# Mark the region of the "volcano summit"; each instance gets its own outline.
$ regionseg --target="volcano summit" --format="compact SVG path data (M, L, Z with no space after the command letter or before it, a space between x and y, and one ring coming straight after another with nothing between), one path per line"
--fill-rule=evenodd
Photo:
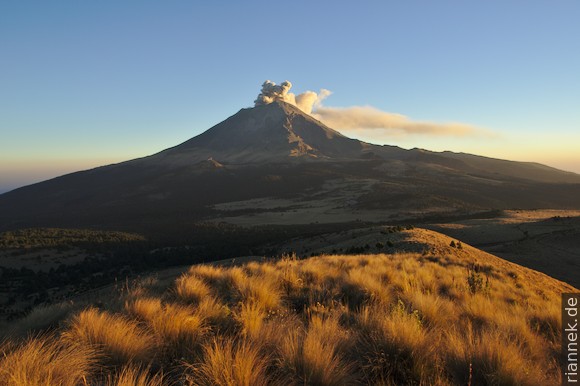
M245 108L201 134L178 145L147 157L62 176L0 195L0 226L2 230L33 226L114 228L139 231L184 226L202 221L223 221L250 225L328 222L347 222L356 220L377 221L442 215L449 216L496 209L533 208L580 209L580 175L562 171L539 164L507 161L460 153L434 152L418 149L407 150L393 146L380 146L349 138L334 130L307 113L316 102L315 93L296 96L288 92L290 84L285 82L279 86L266 81L254 108Z

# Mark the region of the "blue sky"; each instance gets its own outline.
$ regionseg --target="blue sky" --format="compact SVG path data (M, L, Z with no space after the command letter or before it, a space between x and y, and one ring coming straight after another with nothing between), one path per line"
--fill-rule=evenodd
M401 114L414 121L438 124L457 122L493 133L489 136L412 134L374 128L344 130L347 135L378 143L438 150L453 150L515 160L536 161L580 173L580 14L580 1L485 1L328 2L140 1L6 1L0 2L0 192L68 172L147 155L187 140L245 107L251 106L264 80L293 82L292 92L330 90L333 94L322 103L327 107L370 106L384 112Z

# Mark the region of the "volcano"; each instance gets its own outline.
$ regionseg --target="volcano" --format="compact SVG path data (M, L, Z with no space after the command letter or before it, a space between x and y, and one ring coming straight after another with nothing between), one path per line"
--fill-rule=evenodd
M535 163L513 162L460 153L430 151L419 149L406 150L395 146L376 145L349 138L330 128L290 103L275 101L268 104L243 109L205 132L178 145L147 157L70 174L25 187L0 195L0 230L37 226L64 227L83 227L137 230L187 226L202 221L229 221L241 216L247 219L257 213L270 213L272 221L261 217L260 223L336 222L357 220L382 221L386 219L516 208L580 209L580 176ZM296 216L285 216L292 211Z
M249 164L253 163L305 161L310 159L325 160L350 159L360 157L366 144L346 137L303 112L297 107L282 101L276 101L269 104L241 110L236 114L201 134L180 145L162 152L155 156L157 162L172 164L184 164L212 157L220 162L231 164Z

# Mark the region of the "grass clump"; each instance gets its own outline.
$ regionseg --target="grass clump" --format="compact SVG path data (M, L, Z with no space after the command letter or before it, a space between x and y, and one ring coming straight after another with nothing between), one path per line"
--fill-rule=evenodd
M204 299L211 295L211 290L209 286L200 278L196 276L192 275L185 275L177 279L175 289L177 296L185 301L190 302L196 304L198 304Z
M145 369L132 365L124 366L119 373L115 375L109 375L106 384L108 386L164 386L164 376L160 373L151 375L148 368Z
M295 329L285 336L279 349L279 363L283 374L282 379L291 384L340 385L353 383L354 379L352 372L352 365L343 358L346 341L346 335L335 319L323 318L316 315L311 317L309 325L305 330Z
M201 364L197 365L186 365L192 374L186 378L189 385L210 386L265 386L269 384L270 380L267 373L268 359L260 353L259 349L247 340L243 339L237 341L220 339L214 339L206 344L203 349L203 360Z
M123 364L134 361L143 362L150 362L155 354L155 340L149 332L143 329L135 322L124 316L113 314L106 311L100 311L94 308L89 308L76 315L72 320L69 327L62 335L63 339L68 342L81 344L103 352L112 364Z
M98 356L96 351L91 347L59 340L49 336L41 336L28 339L18 345L6 344L0 347L0 385L13 386L19 386L23 385L36 386L54 385L71 386L82 384L96 367Z
M166 356L178 356L191 353L196 350L207 330L204 316L199 313L195 309L172 303L163 304L160 299L154 298L143 298L126 304L126 308L129 313L145 322L149 330L164 349Z

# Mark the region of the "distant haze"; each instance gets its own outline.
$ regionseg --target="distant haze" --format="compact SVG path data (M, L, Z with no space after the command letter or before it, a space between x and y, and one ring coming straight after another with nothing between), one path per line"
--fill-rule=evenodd
M87 159L83 158L77 159L33 159L8 162L0 158L0 194L24 186L39 182L66 174L119 162L127 159L125 158L115 157L108 158L104 158Z

